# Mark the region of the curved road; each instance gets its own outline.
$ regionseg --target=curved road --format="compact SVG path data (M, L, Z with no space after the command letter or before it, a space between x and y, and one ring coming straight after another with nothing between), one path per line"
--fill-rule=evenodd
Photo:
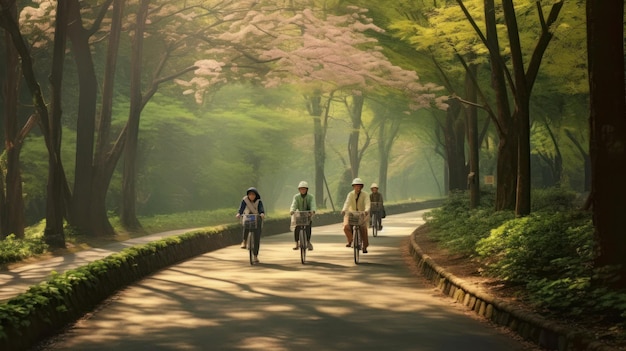
M309 251L307 265L300 264L299 252L292 250L292 233L261 238L260 265L249 266L246 252L236 245L205 254L163 270L125 289L75 325L64 334L41 346L39 350L371 350L415 351L444 350L518 351L533 349L528 344L512 339L483 322L470 317L411 272L402 253L408 235L422 223L422 211L386 217L383 231L375 238L370 238L370 253L361 256L361 264L354 265L351 249L345 248L345 239L339 224L313 228L314 251Z

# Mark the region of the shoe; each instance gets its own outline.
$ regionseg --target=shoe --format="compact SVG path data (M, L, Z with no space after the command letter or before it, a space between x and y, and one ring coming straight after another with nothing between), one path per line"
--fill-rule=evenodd
M381 226L379 226L378 230L382 230L383 228L382 224Z
M259 263L259 260L257 256L255 254L253 261L255 263Z
M293 250L298 250L299 248L299 242L296 242L294 248L293 246Z
M246 242L244 241L243 240L240 247L243 249L246 249Z
M368 252L366 248L363 248L362 253L367 254Z
M312 251L313 250L313 246L309 241L307 244L307 249Z
M346 245L346 247L351 247L352 242L348 242Z

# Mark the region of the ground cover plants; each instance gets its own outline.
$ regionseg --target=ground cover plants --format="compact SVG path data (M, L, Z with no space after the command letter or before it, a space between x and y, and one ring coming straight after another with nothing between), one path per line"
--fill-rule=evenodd
M591 212L580 210L581 202L575 193L561 189L534 190L532 212L528 217L515 218L513 211L493 211L493 193L483 193L480 206L475 209L469 210L469 196L463 192L452 194L443 206L430 212L425 219L431 230L429 236L452 253L464 255L480 263L482 275L496 278L509 287L515 287L519 298L528 301L545 314L552 314L575 320L584 318L622 331L626 325L626 292L611 288L611 279L615 276L610 268L601 270L594 268L594 245Z

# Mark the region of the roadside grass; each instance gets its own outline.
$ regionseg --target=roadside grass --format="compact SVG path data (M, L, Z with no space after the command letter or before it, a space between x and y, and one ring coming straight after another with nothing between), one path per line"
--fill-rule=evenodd
M142 230L135 232L128 232L122 227L119 217L110 217L110 221L116 232L116 236L105 238L99 238L76 232L72 227L65 227L66 241L66 249L50 251L48 246L43 239L43 234L45 227L45 220L26 228L24 239L17 239L13 234L0 241L0 267L21 262L27 263L31 261L67 253L75 252L95 247L99 247L108 243L127 240L133 238L160 232L184 228L190 228L209 227L236 222L233 209L220 209L209 211L195 211L182 213L158 215L146 217L140 217L139 220L142 225Z

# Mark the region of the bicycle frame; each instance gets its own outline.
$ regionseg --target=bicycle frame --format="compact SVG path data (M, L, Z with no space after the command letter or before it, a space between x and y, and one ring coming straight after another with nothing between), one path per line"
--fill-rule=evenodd
M365 225L366 216L366 212L362 211L349 211L348 214L348 224L352 227L353 241L353 248L354 260L355 264L358 264L360 260L360 252L362 248L361 226Z
M244 236L247 230L247 236L246 241L249 254L249 260L251 265L254 265L254 252L257 244L255 240L254 235L258 225L258 215L254 214L243 214L241 218L244 234Z
M308 242L307 231L310 226L311 219L312 215L312 211L295 211L292 218L293 223L296 225L296 229L299 234L299 243L301 263L305 265L306 259L306 253L308 249Z

